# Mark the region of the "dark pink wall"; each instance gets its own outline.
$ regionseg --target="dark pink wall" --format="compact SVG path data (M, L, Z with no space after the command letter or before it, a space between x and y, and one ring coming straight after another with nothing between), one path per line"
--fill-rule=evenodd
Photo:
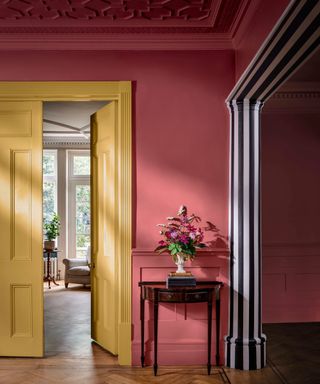
M257 3L256 9L249 22L245 19L236 38L235 60L236 58L236 79L238 80L249 64L270 32L273 28L275 24L282 14L287 6L290 2L290 0L269 0L267 1L263 0L259 1L255 0Z
M300 108L299 114L293 109L289 112L263 113L262 120L262 179L263 267L263 322L285 322L320 321L320 290L319 286L320 272L320 228L319 230L320 205L319 201L320 191L319 169L320 165L320 144L319 113L312 112L302 113Z
M232 51L221 51L217 52L148 52L115 53L87 52L33 52L25 53L1 52L0 71L1 80L131 80L135 82L134 109L134 127L136 135L135 149L136 161L136 202L135 206L136 226L135 246L139 248L153 247L158 238L155 224L162 221L166 215L174 214L181 203L187 204L201 216L212 220L225 232L227 231L228 167L228 114L224 100L233 86L234 72L234 56Z
M227 233L228 203L228 149L229 123L225 100L234 85L234 53L230 51L212 52L105 52L1 52L0 73L1 80L134 80L133 120L134 124L134 223L135 227L133 261L134 274L133 281L133 363L139 364L139 298L137 283L139 279L164 279L168 271L173 270L173 264L169 256L154 256L153 250L159 238L157 223L163 222L166 216L175 214L180 204L185 204L202 217L216 223L223 233ZM160 349L159 362L168 364L183 363L204 363L206 358L206 307L201 304L185 312L184 306L169 306L160 310ZM227 257L224 252L210 252L198 257L194 265L194 272L197 277L213 279L220 278L228 284ZM221 337L226 334L227 316L227 284L222 293L222 328ZM151 335L147 346L152 349ZM221 356L223 347L221 342Z

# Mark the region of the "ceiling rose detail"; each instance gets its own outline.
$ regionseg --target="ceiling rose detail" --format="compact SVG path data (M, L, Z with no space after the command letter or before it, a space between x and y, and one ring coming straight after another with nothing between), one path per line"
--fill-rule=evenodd
M112 20L166 20L170 19L188 21L199 21L207 19L212 12L211 4L213 0L49 0L6 0L0 2L0 19L11 20L21 20L25 19L44 20L70 19L79 20L91 20L95 19Z

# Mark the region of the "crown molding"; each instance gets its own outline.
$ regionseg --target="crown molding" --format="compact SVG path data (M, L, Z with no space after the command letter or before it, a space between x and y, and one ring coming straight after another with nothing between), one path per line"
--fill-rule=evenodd
M218 34L214 33L142 33L144 32L134 34L116 33L109 34L101 33L52 33L44 34L36 32L34 33L0 33L0 50L5 50L9 51L16 50L53 50L57 51L64 50L87 50L117 51L122 50L149 50L153 51L162 50L193 50L197 51L206 50L226 50L233 49L231 35L227 33Z
M275 93L266 103L263 109L263 114L275 113L280 114L320 114L320 90L314 90L308 91L304 91L280 91Z

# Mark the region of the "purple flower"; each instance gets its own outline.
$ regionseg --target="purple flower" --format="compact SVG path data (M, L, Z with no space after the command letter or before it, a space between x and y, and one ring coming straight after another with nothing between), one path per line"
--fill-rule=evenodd
M196 233L194 232L190 232L190 234L189 235L192 240L194 240L196 237Z
M176 231L172 231L170 232L170 236L172 239L176 239L178 236L178 232Z

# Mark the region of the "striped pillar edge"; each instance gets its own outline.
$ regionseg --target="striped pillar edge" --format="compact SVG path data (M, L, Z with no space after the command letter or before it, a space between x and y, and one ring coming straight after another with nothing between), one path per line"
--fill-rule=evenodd
M290 4L229 96L227 102L230 114L230 195L229 218L230 260L229 330L225 340L225 356L226 366L246 370L260 369L266 365L266 336L262 333L261 304L261 253L260 152L261 111L263 104L320 46L320 0L293 0Z

